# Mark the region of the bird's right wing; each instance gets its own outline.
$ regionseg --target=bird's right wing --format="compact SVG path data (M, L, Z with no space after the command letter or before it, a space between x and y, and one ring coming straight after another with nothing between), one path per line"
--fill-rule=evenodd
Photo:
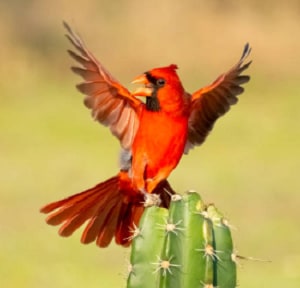
M143 103L135 97L124 87L117 81L110 74L86 47L84 43L78 35L74 33L68 24L64 22L64 25L68 33L66 36L79 52L78 54L70 50L68 52L72 58L76 60L83 67L72 67L72 71L83 77L84 82L77 85L79 91L86 95L84 102L87 107L92 110L92 114L93 118L102 124L109 127L113 135L117 137L125 150L130 150L134 138L139 125L139 121L138 114Z

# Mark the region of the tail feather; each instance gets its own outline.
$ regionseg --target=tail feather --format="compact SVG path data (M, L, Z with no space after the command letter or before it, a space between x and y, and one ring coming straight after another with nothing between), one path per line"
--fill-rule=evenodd
M111 211L107 216L105 220L105 225L101 228L97 238L96 243L99 247L107 247L110 243L115 234L118 224L118 214L114 211L119 211L122 204L123 203L119 203L114 207L113 207Z
M71 196L62 200L51 203L46 205L40 209L40 212L45 213L49 213L55 210L58 210L47 217L46 222L51 225L58 225L65 221L65 220L73 217L77 214L83 211L90 210L94 207L99 203L103 202L104 199L100 201L102 196L107 197L106 193L109 188L110 190L113 185L117 187L118 183L118 177L114 177L104 182L99 184L94 187L77 194Z
M129 246L131 242L134 232L136 226L138 226L139 222L139 221L144 210L144 206L141 201L140 205L136 205L128 204L120 215L121 218L122 216L123 221L120 221L120 226L119 224L118 229L116 232L115 239L117 244L120 245L125 246Z
M60 236L67 237L71 236L85 221L93 215L94 209L92 210L88 210L76 215L72 218L66 221L61 227L58 232Z
M92 242L99 238L100 234L104 228L108 225L107 221L108 222L110 218L118 218L119 212L120 209L118 208L122 203L122 199L121 201L116 201L115 197L104 203L105 207L104 208L102 204L97 210L94 214L92 218L87 225L82 235L81 242L87 244Z
M71 219L85 212L91 212L88 214L91 214L94 209L98 207L94 204L98 202L92 202L99 198L95 196L99 196L97 194L91 195L85 199L80 201L81 202L75 202L71 204L67 204L61 203L62 207L61 208L57 208L55 209L59 209L50 215L46 218L46 222L51 225L58 225L62 223L68 219Z
M88 198L95 193L95 190L102 192L113 183L118 181L118 177L113 177L99 184L94 187L79 193L58 201L48 204L44 206L40 209L40 212L44 213L48 213L58 208L60 208L64 205L65 206L73 205L76 203L81 202ZM100 186L101 190L99 191Z
M83 232L81 239L82 243L87 244L96 241L97 246L104 247L108 246L114 236L117 244L124 246L129 246L133 236L135 227L138 226L140 218L144 210L143 202L144 198L142 194L132 188L130 182L126 183L123 176L120 174L99 184L92 188L59 201L48 204L41 208L41 213L50 213L46 220L49 225L61 225L59 232L60 236L68 237L87 221L87 224ZM168 208L171 194L175 193L170 186L168 182L165 180L157 185L153 193L160 194L162 199L161 206Z
M61 227L59 230L59 234L64 237L67 237L72 235L74 231L76 231L79 227L96 213L97 207L98 206L96 206L86 210L85 211L81 211L80 213L75 215L71 218L65 221L65 222Z

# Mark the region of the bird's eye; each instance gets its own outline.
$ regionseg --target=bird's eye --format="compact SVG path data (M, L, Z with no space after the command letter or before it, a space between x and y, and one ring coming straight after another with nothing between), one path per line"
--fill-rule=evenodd
M165 80L161 78L159 78L158 80L157 78L156 85L159 87L161 87L165 85Z

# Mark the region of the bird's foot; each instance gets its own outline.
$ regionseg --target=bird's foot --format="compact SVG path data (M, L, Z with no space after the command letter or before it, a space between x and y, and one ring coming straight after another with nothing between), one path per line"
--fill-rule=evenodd
M160 195L156 194L152 194L145 192L144 194L144 198L145 200L143 204L144 204L144 207L159 206L160 206L161 202L161 200Z

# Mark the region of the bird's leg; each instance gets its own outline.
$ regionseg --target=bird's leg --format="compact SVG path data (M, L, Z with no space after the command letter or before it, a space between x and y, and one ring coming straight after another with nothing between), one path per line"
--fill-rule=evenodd
M161 202L161 200L160 195L156 194L151 194L148 190L148 186L147 181L152 179L147 179L146 182L143 176L144 175L139 175L135 174L134 178L133 176L134 182L134 183L139 191L144 195L144 205L145 207L156 206L160 206ZM152 191L155 187L151 190L152 193Z
M146 191L145 187L141 187L143 188L139 188L139 190L144 196L144 203L143 201L144 207L159 206L160 206L161 202L161 200L160 195L156 194L151 194Z
M173 169L175 167L171 166L167 166L163 168L162 168L155 177L146 179L146 189L148 193L152 193L153 191L156 187L161 181L166 179L169 175Z
M145 171L148 163L146 155L137 155L133 161L131 172L132 170L132 180L134 185L144 196L145 200L144 205L147 206L151 206L155 205L160 206L161 202L160 196L156 194L152 194L153 191L159 183L167 178L174 167L174 165L169 165L161 168L157 174L153 178L149 178L145 179Z
M145 181L144 177L145 171L147 164L147 160L146 155L141 154L137 154L135 158L133 158L131 170L132 180L132 182L134 186L138 190L143 194L147 193L146 188Z
M144 206L146 207L156 205L156 206L160 206L161 202L161 199L159 194L152 194L153 191L161 181L166 179L172 170L174 168L168 167L166 167L160 171L154 178L150 178L146 179L146 189L143 190L147 192L144 194L145 200Z

